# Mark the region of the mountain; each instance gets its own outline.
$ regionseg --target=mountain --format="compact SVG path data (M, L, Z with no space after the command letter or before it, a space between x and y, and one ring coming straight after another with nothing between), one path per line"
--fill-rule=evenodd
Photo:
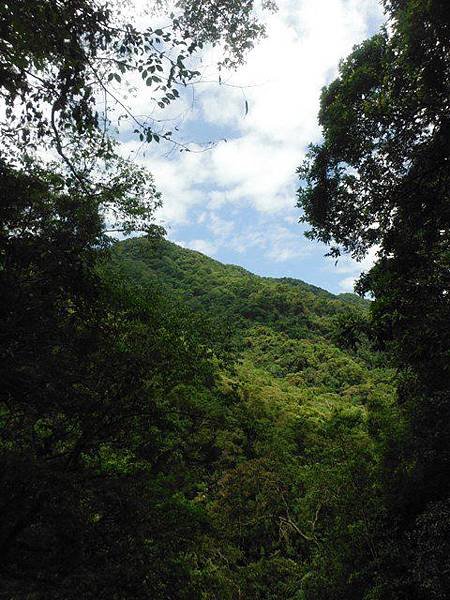
M44 227L30 266L27 256L29 240L14 240L4 297L9 321L3 363L6 401L1 408L2 491L8 496L2 503L7 525L3 539L9 549L6 598L94 599L99 598L172 600L330 600L363 598L360 581L376 562L391 524L384 511L382 490L385 449L396 452L395 441L405 435L395 405L395 375L370 343L368 302L339 297L298 280L258 277L241 268L224 264L166 241L141 238L115 243L110 251L70 255L57 237L50 243ZM60 278L54 278L57 260L66 265Z
M108 450L113 462L138 470L148 485L145 498L151 508L150 531L144 550L150 557L149 575L160 587L154 598L297 600L360 598L359 585L365 566L373 563L385 540L377 533L386 529L381 494L384 448L399 436L401 422L395 410L395 375L385 364L383 355L373 348L368 333L369 302L350 295L337 296L298 280L260 277L163 240L138 238L116 243L110 257L102 267L102 276L127 291L134 308L110 317L114 325L133 327L117 337L120 353L132 352L128 359L132 370L141 365L143 379L138 382L150 417L137 433L132 429L127 436L138 441L138 449L118 458L115 446ZM357 592L346 596L349 580Z
M116 244L113 255L114 267L134 281L153 285L167 295L182 302L192 310L206 312L236 330L243 330L256 323L269 326L275 330L296 338L330 337L334 324L332 318L352 312L365 313L371 303L353 294L334 295L322 289L293 278L278 278L263 277L253 274L239 266L223 264L196 251L184 248L166 240L152 240L142 237L127 240Z
M224 349L234 365L245 363L251 372L257 371L265 377L274 377L273 389L285 384L315 395L315 404L321 404L322 394L346 394L350 388L355 399L359 396L358 386L371 387L391 380L391 373L385 368L385 357L374 349L367 334L370 302L352 294L333 295L329 292L296 279L284 278L279 279L257 276L238 266L223 264L196 251L183 248L164 239L152 239L141 237L120 242L115 245L109 267L114 271L118 280L127 280L158 295L209 325L211 350L217 354ZM335 397L334 402L339 404L343 399Z

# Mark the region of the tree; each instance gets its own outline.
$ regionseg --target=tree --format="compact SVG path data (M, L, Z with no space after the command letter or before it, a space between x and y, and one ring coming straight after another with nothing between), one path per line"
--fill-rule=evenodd
M359 280L358 290L374 294L373 322L378 342L391 350L396 363L404 371L404 380L399 390L399 401L410 420L410 439L403 447L402 460L388 457L391 500L401 536L415 528L415 521L418 517L422 533L426 517L419 517L430 503L444 501L450 496L448 473L450 465L449 391L450 257L449 147L448 140L450 131L448 83L450 75L450 14L446 1L398 0L384 2L390 27L359 46L340 64L339 77L322 91L320 115L324 138L321 144L312 147L299 173L303 181L299 193L299 206L304 209L304 220L312 225L309 236L333 244L330 253L338 258L342 250L360 259L370 247L378 248L378 259L374 267ZM408 583L407 564L400 577L408 598L430 598L422 584Z
M200 3L184 0L176 4L177 14L169 14L166 0L155 0L147 4L154 21L163 20L165 25L138 30L130 15L131 5L114 1L102 2L95 0L19 0L0 5L0 96L5 106L5 112L0 124L2 139L0 158L22 169L24 160L49 150L58 154L68 178L76 180L80 189L90 196L107 192L108 185L114 187L122 177L120 169L130 172L130 164L120 158L115 140L115 129L123 118L133 123L134 132L142 142L159 142L163 139L186 151L192 151L189 146L176 140L161 121L151 116L155 108L163 109L179 97L181 89L193 83L200 73L191 66L191 59L207 44L222 44L224 48L222 65L232 67L243 61L246 53L256 40L264 34L264 27L256 20L253 0L242 2L225 0L219 4L210 0ZM149 115L134 115L124 96L133 94L132 87L116 88L128 76L138 76L149 88ZM144 214L147 208L138 206L139 193L134 200L133 210ZM274 9L272 2L262 2L264 8ZM159 201L153 189L153 201ZM141 224L145 231L145 218Z
M192 484L185 437L191 426L191 413L182 395L189 397L192 406L197 395L208 393L213 381L209 335L204 319L189 318L150 287L129 286L113 277L99 277L98 264L105 246L102 219L95 200L88 204L83 192L78 196L75 188L67 191L60 176L39 171L34 177L3 166L0 244L2 267L0 274L1 355L0 360L0 460L2 466L0 548L1 594L13 599L31 595L37 598L105 598L114 595L119 598L164 598L188 587L188 573L179 556L190 549L202 527L202 514L186 496Z
M101 113L95 101L100 91L106 101L114 97L108 85L128 72L139 72L164 106L178 97L177 87L191 81L196 72L185 67L185 60L206 41L217 42L228 34L228 49L239 61L248 42L262 34L251 16L251 3L224 2L221 7L230 9L228 22L223 14L199 14L190 23L186 20L195 3L180 5L181 17L171 19L170 31L155 29L140 32L118 12L118 3L102 3L95 0L22 0L0 4L0 96L5 105L0 154L0 381L0 459L2 468L0 545L1 595L10 598L189 598L188 555L204 526L203 510L193 502L193 482L197 459L186 440L196 418L195 399L213 393L213 364L209 330L205 320L186 316L149 286L130 286L98 272L110 242L106 234L112 229L127 234L139 230L158 235L162 232L151 223L161 199L149 174L119 157L110 133L110 116L105 107ZM160 140L152 125L137 123L137 134L147 141ZM61 164L36 159L49 149L59 154ZM236 38L232 30L239 24Z
M222 65L231 67L243 61L246 53L257 39L264 35L264 28L254 17L254 1L238 2L234 0L195 2L183 0L176 4L177 15L168 14L165 0L156 0L147 4L153 13L153 21L163 19L166 25L139 30L135 27L130 16L130 6L113 0L103 3L96 0L19 0L11 3L3 3L0 8L0 93L6 104L6 117L0 125L5 144L30 150L47 144L56 149L70 169L70 147L82 137L91 141L95 138L95 155L104 156L112 152L111 138L108 134L114 119L127 118L131 120L141 141L172 140L172 133L162 127L151 115L155 107L164 108L179 97L181 88L193 82L200 73L189 65L189 60L207 44L224 44ZM116 91L112 84L120 84L126 75L137 75L147 84L149 91L149 115L145 117L134 115L120 91ZM272 2L263 2L263 7L273 9Z

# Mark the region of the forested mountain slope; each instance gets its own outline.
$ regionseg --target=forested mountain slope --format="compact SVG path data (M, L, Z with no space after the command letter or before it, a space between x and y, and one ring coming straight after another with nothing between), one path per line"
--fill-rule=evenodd
M35 219L47 225L33 243L41 250L28 255L28 239L10 237L2 242L9 259L7 277L3 279L4 342L2 376L5 383L0 421L4 503L2 597L64 600L109 598L153 600L298 600L383 599L378 565L390 531L383 495L384 460L404 433L395 398L395 375L369 341L365 302L355 304L297 281L265 279L161 240L141 238L115 244L111 252L96 245L71 256L54 231L54 219L38 212ZM55 194L54 202L63 217L68 198ZM16 177L11 175L11 190L23 196ZM44 189L40 196L44 212L50 192ZM66 266L60 277L55 279L55 264Z
M179 480L174 493L196 508L208 524L206 533L201 534L190 556L169 555L187 571L188 598L361 598L368 584L366 572L376 560L385 541L384 510L381 496L384 452L391 439L399 436L402 428L395 405L395 376L384 364L384 357L373 350L366 334L366 322L369 303L347 294L341 298L302 282L289 279L278 280L256 276L239 267L222 264L203 255L168 242L139 238L116 244L106 272L152 294L159 294L182 308L183 315L198 315L209 334L208 343L216 364L213 389L206 392L192 386L174 394L177 410L188 411L190 424L183 434L182 448L175 444L187 472L187 480Z
M172 297L182 301L193 310L206 311L237 331L256 323L268 325L293 337L311 338L320 335L329 336L334 329L338 316L358 315L362 321L370 303L353 294L334 295L320 288L292 278L277 279L257 276L238 266L223 264L196 251L183 248L164 239L152 240L143 237L132 239L116 244L113 255L116 269L135 282L150 283Z

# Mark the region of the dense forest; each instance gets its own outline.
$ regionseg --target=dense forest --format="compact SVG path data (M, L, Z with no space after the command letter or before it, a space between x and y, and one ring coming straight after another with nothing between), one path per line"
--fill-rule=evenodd
M238 600L446 600L450 589L450 198L449 194L450 74L450 12L447 0L383 0L388 25L341 61L337 78L322 90L319 119L324 136L299 167L298 215L310 226L309 237L326 243L336 259L345 252L358 259L376 247L377 262L357 283L358 294L335 295L297 279L260 277L169 242L154 218L163 200L150 173L120 155L112 115L106 112L110 83L131 72L146 80L150 93L163 106L176 103L183 88L199 75L189 61L207 45L221 46L221 69L237 67L265 34L259 10L276 11L272 2L214 0L177 2L175 16L163 0L151 4L169 23L162 29L137 30L124 4L86 0L17 0L0 3L0 314L0 598L7 600L135 599ZM165 142L187 152L190 148L153 120L142 122L136 121L134 134L143 144Z

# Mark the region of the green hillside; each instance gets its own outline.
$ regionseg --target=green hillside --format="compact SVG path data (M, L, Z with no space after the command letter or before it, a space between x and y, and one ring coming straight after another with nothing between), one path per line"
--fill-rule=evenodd
M54 218L38 214L35 222L47 224L34 242L39 251L28 257L28 239L13 237L4 242L10 261L1 299L6 307L2 371L5 388L0 423L4 489L11 499L3 504L8 554L4 580L5 598L100 598L170 600L331 600L343 598L361 599L369 570L376 570L390 525L383 496L384 460L404 431L395 400L396 374L385 365L385 357L372 346L368 324L368 303L343 299L297 280L262 278L162 240L140 238L114 244L102 250L100 242L72 255L54 232ZM64 217L67 197L55 198ZM13 176L9 188L21 192Z
M185 414L186 423L181 431L160 433L162 447L177 453L186 472L182 478L175 464L167 464L165 473L170 491L174 475L178 483L172 492L207 522L206 532L199 524L193 526L194 549L188 554L171 549L164 566L183 565L187 593L180 598L339 598L348 588L349 578L356 591L365 575L355 565L370 564L379 544L384 515L379 493L383 475L382 455L387 443L402 428L394 404L395 374L384 366L384 357L373 350L366 334L369 303L349 295L337 296L298 280L258 277L237 266L224 265L201 254L163 240L150 241L141 237L116 244L106 272L116 280L127 281L145 296L163 298L182 312L181 323L193 318L207 330L206 342L214 362L214 385L208 389L192 385L174 390L168 406ZM223 355L223 337L233 341ZM170 590L171 574L160 575Z
M450 148L450 0L383 0L367 2L334 1L325 20L317 2L217 1L14 0L0 3L0 524L0 600L448 600L450 587ZM250 231L288 245L303 236L322 245L329 257L374 262L355 284L370 301L351 294L333 294L297 279L261 277L166 241L157 219L165 196L171 196L166 215L184 214L216 243ZM302 94L322 84L317 118L308 124ZM252 48L268 34L261 50L267 76L260 77L260 59L241 70ZM365 30L372 34L339 60L333 40L358 41ZM276 212L265 211L274 196L283 197ZM299 161L297 194L292 187L295 164ZM270 100L270 128L262 118ZM262 139L262 153L251 150ZM303 137L314 130L313 144ZM383 10L386 24L377 29Z
M166 240L150 241L146 238L135 238L117 244L114 251L115 267L133 281L153 285L171 297L182 301L193 310L206 312L220 320L222 328L224 323L235 330L241 330L257 323L266 325L297 338L329 337L334 329L336 316L349 314L349 305L355 308L354 312L362 316L370 303L353 294L344 294L337 296L302 281L290 278L277 279L257 276L238 266L223 264L196 251L183 248Z

